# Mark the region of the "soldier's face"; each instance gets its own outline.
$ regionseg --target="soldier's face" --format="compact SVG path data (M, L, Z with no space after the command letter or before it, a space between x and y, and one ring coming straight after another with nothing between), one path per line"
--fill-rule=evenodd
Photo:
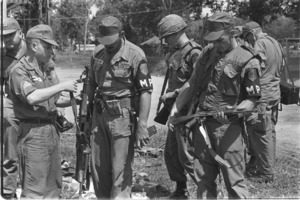
M213 41L214 46L218 49L219 52L224 52L228 50L230 47L231 49L231 38L229 37L232 37L228 34L224 34L217 40Z
M36 54L35 54L38 61L39 62L44 64L48 62L52 56L53 52L53 47L52 45L41 40L39 42L35 42L37 43L36 46Z
M113 53L117 52L119 49L121 45L121 38L120 35L116 42L113 42L115 43L109 45L105 45L106 50L110 53L112 54Z
M6 35L3 35L3 47L7 50L12 50L18 48L20 44L22 39L22 35L21 31L18 30L14 32Z
M168 46L172 48L172 47L176 46L178 39L177 34L170 34L172 35L168 35L164 37L165 42L169 45Z

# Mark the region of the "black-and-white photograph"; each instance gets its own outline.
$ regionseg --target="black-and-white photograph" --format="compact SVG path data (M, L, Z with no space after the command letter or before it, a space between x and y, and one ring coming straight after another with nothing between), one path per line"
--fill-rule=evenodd
M300 0L0 0L1 8L0 24L1 56L0 140L1 144L0 200L35 199L135 199L139 200L186 199L300 199Z

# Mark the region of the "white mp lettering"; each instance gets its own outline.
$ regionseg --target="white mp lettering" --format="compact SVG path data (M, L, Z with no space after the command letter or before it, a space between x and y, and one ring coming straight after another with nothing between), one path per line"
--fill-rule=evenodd
M246 87L246 89L249 95L250 94L254 94L254 87L252 86L248 87Z
M148 87L148 84L146 79L142 80L140 80L140 83L141 87Z
M151 87L153 85L151 77L149 80L148 78L149 84Z
M256 87L255 85L257 93L260 93L260 86L256 85Z

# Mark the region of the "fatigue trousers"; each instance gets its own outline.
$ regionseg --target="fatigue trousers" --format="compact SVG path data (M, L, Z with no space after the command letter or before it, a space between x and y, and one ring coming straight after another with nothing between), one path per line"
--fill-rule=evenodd
M165 148L164 156L167 169L171 180L177 182L187 182L187 175L188 173L191 178L196 184L196 180L194 175L193 162L193 156L191 155L192 151L187 138L183 137L182 132L183 131L184 131L182 126L177 126L173 131L169 129L168 132L166 141Z
M62 187L61 155L60 146L60 138L58 132L53 124L39 124L23 123L21 122L19 127L18 152L20 165L20 177L22 189L21 198L32 199L59 199Z
M210 154L206 145L204 138L199 130L199 126L197 126L193 129L195 154L194 167L198 188L197 193L197 198L217 198L217 187L216 180L219 173L222 172L223 177L228 194L228 198L248 198L248 192L244 180L244 172L245 168L244 155L244 150L245 146L241 135L242 129L240 125L240 120L237 120L229 124L221 124L212 119L208 119L204 123L213 148L216 153L230 164L230 168L219 165Z
M251 149L256 159L256 164L258 165L258 169L259 173L266 175L274 175L274 169L276 154L276 135L275 126L277 122L278 114L278 105L271 107L266 104L268 103L261 103L257 105L258 111L257 122L249 127L251 131L247 133L249 136Z
M91 156L91 170L93 183L96 196L99 199L127 199L131 197L132 175L132 168L134 153L134 139L133 130L134 128L133 123L131 123L129 110L126 108L122 108L122 114L120 115L111 116L106 109L100 113L95 109L93 113L92 127L91 144L92 151Z
M4 98L4 111L3 109L4 117L3 129L4 131L4 149L3 172L3 193L6 194L12 194L16 193L17 186L18 172L18 159L17 150L18 130L19 122L16 118L14 114L12 101L8 98Z

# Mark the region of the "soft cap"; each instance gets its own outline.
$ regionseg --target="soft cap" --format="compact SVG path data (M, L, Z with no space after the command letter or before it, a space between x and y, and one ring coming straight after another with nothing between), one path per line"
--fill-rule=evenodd
M204 39L208 41L214 41L220 38L223 34L225 29L229 28L233 26L234 26L234 21L232 17L229 13L221 12L216 13L207 19L207 29Z
M42 24L39 24L29 29L27 33L26 38L31 39L39 39L44 41L45 42L55 46L59 46L54 40L53 32L50 26Z
M118 18L111 16L109 16L104 18L100 21L99 28L99 37L98 39L101 44L105 45L109 45L115 43L119 36L119 33L122 29L122 24Z

